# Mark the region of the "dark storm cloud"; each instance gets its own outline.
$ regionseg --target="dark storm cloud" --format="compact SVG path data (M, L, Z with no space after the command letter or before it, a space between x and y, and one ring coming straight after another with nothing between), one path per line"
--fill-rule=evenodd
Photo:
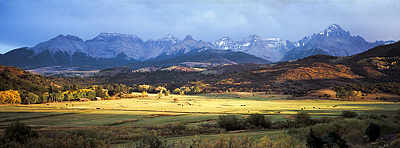
M318 32L333 23L339 24L344 28L371 41L376 40L398 40L400 36L400 31L398 27L400 23L400 2L396 0L265 0L175 0L168 1L164 0L152 1L148 0L0 0L0 50L10 47L23 46L30 46L60 34L70 34L79 36L86 40L101 32L115 32L136 34L145 39L154 38L159 38L166 34L171 33L181 38L188 34L192 34L196 39L213 40L224 34L237 38L245 37L250 34L257 34L264 37L278 37L295 41L307 35Z

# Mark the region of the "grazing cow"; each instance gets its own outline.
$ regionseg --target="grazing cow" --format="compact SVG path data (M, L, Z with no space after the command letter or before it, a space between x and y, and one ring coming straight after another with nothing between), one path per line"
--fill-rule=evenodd
M82 102L87 102L91 100L87 98L86 98L79 98L79 101Z

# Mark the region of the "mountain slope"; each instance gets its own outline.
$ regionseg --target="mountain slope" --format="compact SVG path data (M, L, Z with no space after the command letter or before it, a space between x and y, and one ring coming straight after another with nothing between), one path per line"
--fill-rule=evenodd
M45 92L46 92L50 85L53 81L50 80L44 77L39 75L35 75L29 72L13 67L4 66L0 65L0 91L9 90L17 90L31 92L40 95Z
M255 56L275 62L279 61L288 50L294 47L293 43L289 41L285 41L280 39L281 38L262 38L259 36L255 35L251 35L241 40L236 40L238 41L232 40L228 35L227 37L226 35L221 38L213 43L214 47L218 49L223 49L228 50L239 51L247 53Z
M368 51L352 56L351 55L351 60L358 60L371 57L389 57L400 56L400 42L396 42L396 43L385 45L379 46L368 50Z
M102 68L118 66L122 66L131 63L138 62L129 58L124 54L120 54L115 57L111 58L96 58L89 56L85 53L77 52L71 55L67 52L57 51L52 51L46 50L40 53L36 53L32 49L26 48L19 48L6 53L3 55L1 55L0 64L10 66L16 66L25 69L29 69L41 67L54 66L76 67L89 68Z
M376 47L369 50L365 52L346 58L340 62L344 63L348 65L352 68L354 72L371 79L379 79L379 81L387 80L389 81L396 80L400 79L400 42L397 43L386 45Z
M265 64L271 62L246 53L240 52L236 52L228 50L223 50L203 48L201 49L197 49L187 53L179 55L174 55L170 56L164 55L158 57L147 61L142 63L135 64L134 67L138 68L143 67L155 66L162 67L174 65L185 65L189 64L189 65L193 64L201 66L223 65L224 64L242 64L246 63Z
M374 48L362 53L352 56L340 57L325 55L315 55L294 61L288 62L282 62L274 64L244 64L222 65L204 68L202 72L180 70L164 71L157 67L151 67L150 64L161 65L168 67L172 64L201 63L206 57L216 59L214 62L225 63L230 63L235 60L236 64L247 60L237 60L242 58L234 58L223 56L224 55L231 54L229 50L201 49L187 53L186 56L177 56L174 58L165 58L159 61L154 61L148 65L142 66L147 63L137 66L147 67L147 70L132 71L131 69L123 70L111 70L107 72L113 75L108 77L102 77L108 82L113 82L130 84L135 83L144 83L154 85L159 85L167 83L169 87L174 88L185 86L192 86L196 84L201 84L202 89L208 92L219 92L228 90L237 91L247 91L272 92L292 95L296 97L309 95L313 92L321 90L328 90L332 91L338 88L345 88L350 91L360 91L371 94L378 93L387 93L400 95L400 42L394 44L381 46ZM236 55L247 54L244 53L232 52ZM375 99L377 96L372 95L367 97ZM179 69L186 69L186 67L179 67ZM223 55L218 55L219 53L225 53ZM188 60L184 57L190 57ZM209 59L205 61L213 61Z
M31 48L35 53L35 54L39 54L43 52L48 51L52 54L60 52L62 53L66 53L70 55L75 54L73 53L78 52L87 53L87 47L83 40L78 37L70 35L60 35L56 37L49 40L45 42L40 43L35 46Z
M315 55L308 53L311 49L321 49L325 53L329 55L336 56L349 56L363 52L371 48L381 45L386 44L392 41L385 42L381 41L377 41L372 43L367 41L363 38L359 36L355 36L351 35L349 31L344 31L338 24L333 24L326 29L317 34L314 34L310 36L306 37L299 41L295 43L296 48L294 48L288 52L286 54L282 60L283 61L293 60L302 58L306 55ZM322 54L319 52L315 54Z
M145 58L144 52L146 52L144 46L144 42L140 38L135 35L131 35L115 33L102 33L92 39L85 41L86 46L87 44L88 55L93 57L108 58L113 58L122 53L126 54L129 57L135 59L140 59ZM146 51L149 52L155 52L153 51Z
M371 93L380 92L400 94L400 67L400 42L376 47L364 52L356 55L345 57L338 57L326 55L317 55L311 56L291 62L283 62L273 66L264 68L260 68L256 70L244 71L224 76L220 82L224 82L228 80L233 83L238 83L243 84L244 82L252 84L251 88L256 88L271 89L275 91L296 95L305 95L313 90L326 89L332 89L336 87L350 87L354 90L360 90Z
M329 55L329 53L328 52L323 50L324 49L305 49L303 50L292 50L288 51L284 57L283 56L282 61L287 61L297 59L299 59L315 55Z

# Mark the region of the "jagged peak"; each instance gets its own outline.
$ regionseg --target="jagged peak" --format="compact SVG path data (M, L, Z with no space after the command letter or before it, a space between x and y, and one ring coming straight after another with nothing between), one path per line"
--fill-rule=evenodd
M282 41L282 39L277 37L272 37L268 38L262 39L268 41L273 41L278 42Z
M175 36L171 33L167 33L164 38L175 38Z
M228 34L223 34L220 38L219 40L225 41L226 40L231 40L231 39Z
M323 36L329 37L329 36L333 34L340 35L350 35L350 33L349 32L344 30L341 26L336 24L331 24L333 25L327 26L329 27L319 33L318 35Z
M82 39L76 36L67 34L68 35L65 35L61 34L51 39L52 40L66 40L64 39L68 40L83 41Z
M123 38L131 38L138 39L140 38L136 35L130 34L112 33L102 33L98 34L95 38L92 39L95 40L102 40L112 38L118 37Z
M333 24L327 27L329 28L326 29L333 30L343 30L340 25L336 24Z
M194 40L192 36L190 35L186 35L184 39L184 41L190 40Z
M175 43L178 42L179 39L174 36L170 33L168 33L164 36L166 37L161 38L160 40L166 41L170 41Z
M42 42L38 44L31 48L29 48L35 52L35 54L41 53L44 51L48 51L53 54L57 52L62 52L67 53L70 55L71 55L77 51L84 52L86 52L86 46L83 40L80 38L76 36L70 35L65 35L61 34L47 41Z
M248 36L248 39L254 40L258 40L262 38L261 37L255 34L252 34Z
M323 31L324 33L337 32L346 32L341 26L336 24L331 24L333 25L328 26L328 28Z

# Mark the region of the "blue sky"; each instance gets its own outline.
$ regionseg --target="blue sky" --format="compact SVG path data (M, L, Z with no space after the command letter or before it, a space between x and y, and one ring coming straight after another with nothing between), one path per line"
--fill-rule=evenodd
M181 38L190 33L196 39L200 39L208 41L214 40L225 34L231 35L234 39L239 39L254 33L263 37L278 37L294 41L298 40L307 35L319 32L331 24L339 24L346 30L350 30L352 34L364 36L368 41L383 40L400 40L400 0L394 0L0 0L0 52L3 53L15 47L31 46L61 34L70 34L78 36L84 39L89 39L102 32L115 32L131 34L135 34L145 39L157 39L169 33Z

